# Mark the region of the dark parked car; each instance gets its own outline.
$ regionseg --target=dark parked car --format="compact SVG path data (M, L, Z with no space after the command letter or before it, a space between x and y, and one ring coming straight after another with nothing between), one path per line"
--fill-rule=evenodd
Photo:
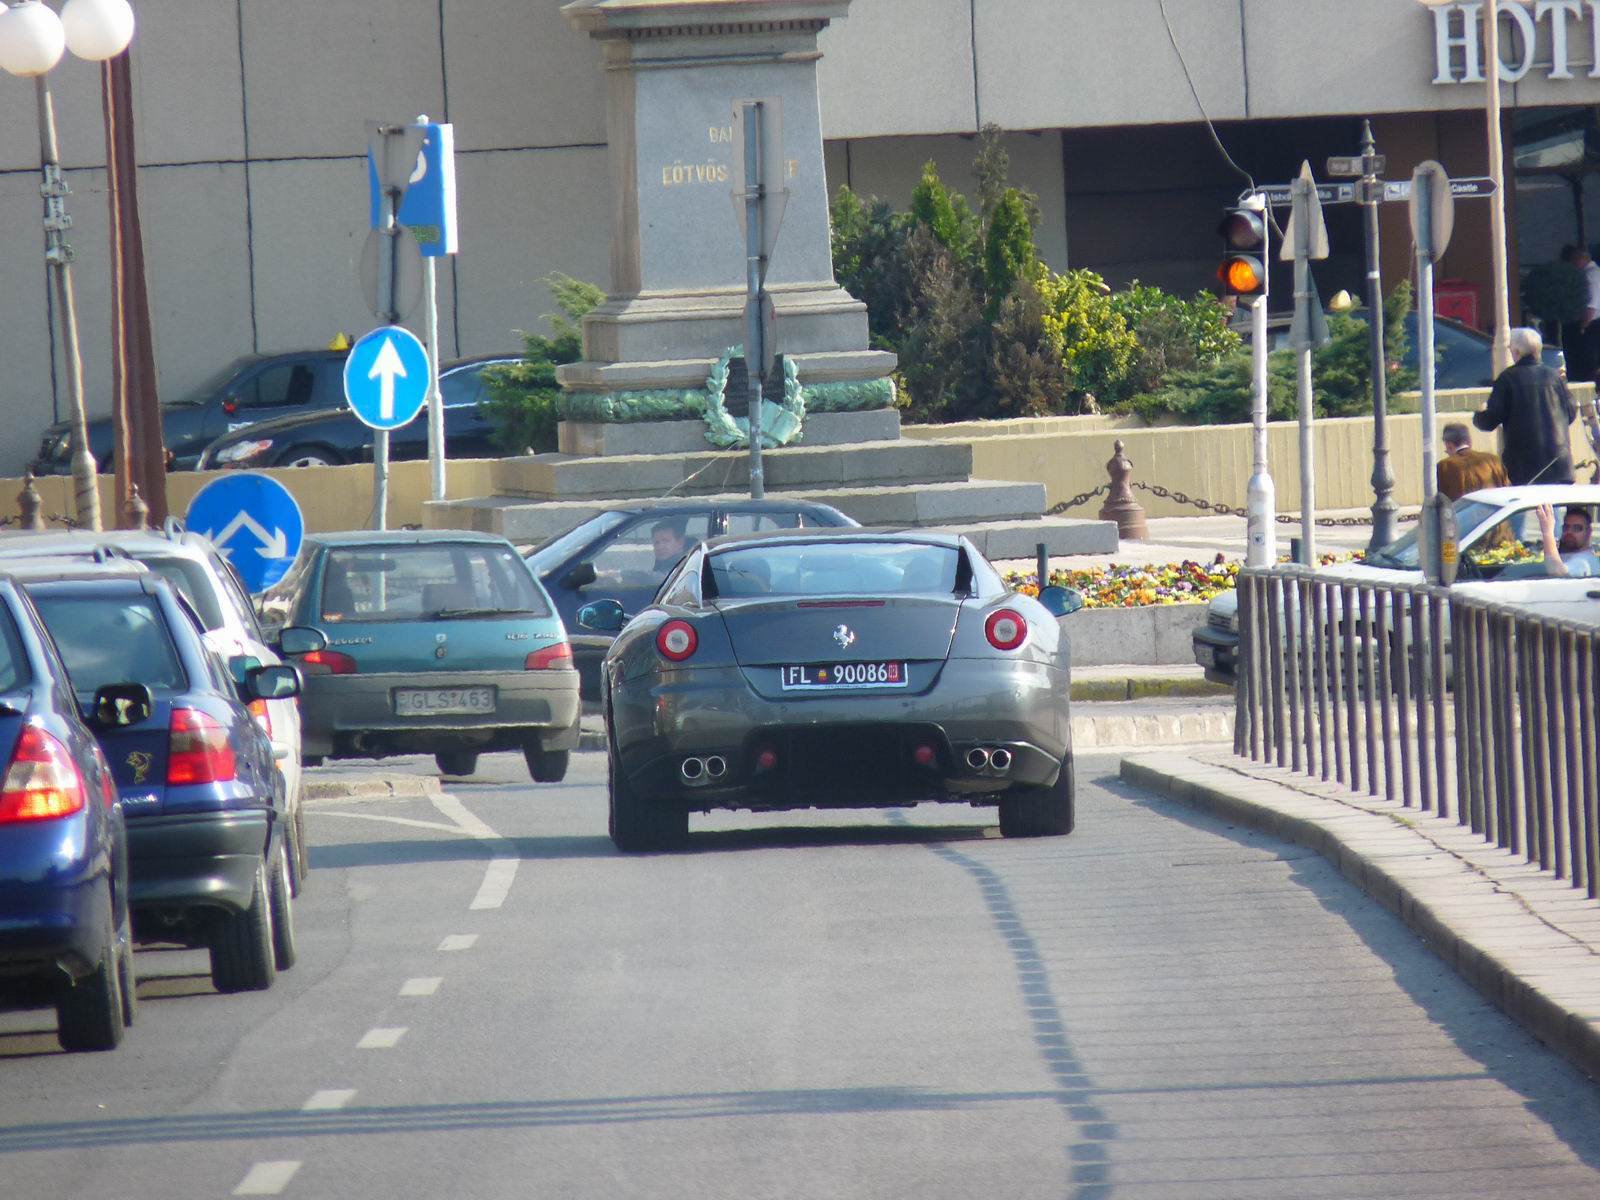
M199 469L335 465L372 461L374 432L341 401L341 406L335 410L307 412L266 421L226 434L207 447L199 459ZM521 359L503 354L442 364L439 385L444 409L447 456L455 458L495 457L494 425L478 408L486 393L482 372L486 366L517 362ZM390 432L390 461L422 460L428 456L428 424L425 412L409 424Z
M327 410L345 404L342 377L346 351L316 350L240 358L215 374L186 397L161 405L164 443L170 455L172 470L194 469L204 448L219 437L263 420L316 410ZM45 430L34 469L37 474L71 474L71 425L62 421ZM112 469L114 426L109 416L88 422L89 447L101 472Z
M599 599L616 599L629 614L644 608L654 597L665 576L691 548L710 537L790 529L854 527L859 523L831 506L789 498L765 501L705 498L694 500L634 503L603 511L533 550L527 560L554 601L571 637L584 701L599 700L599 667L612 635L578 628L576 617L581 606Z
M56 562L15 568L64 662L79 704L93 712L98 739L110 763L127 826L134 939L143 942L172 942L210 949L212 982L220 992L266 989L296 958L290 878L286 791L270 740L246 704L291 697L300 691L296 668L240 658L226 665L206 646L197 614L168 582L134 564L82 567Z
M109 767L91 731L83 724L68 676L31 603L11 579L0 577L0 761L6 764L0 788L0 1005L57 1008L59 1043L68 1050L108 1050L119 1044L136 1008L130 929L128 856L124 821Z
M1038 599L1014 592L968 540L951 534L852 530L715 539L691 552L650 605L630 620L614 600L584 606L583 625L620 631L604 662L602 688L608 740L611 836L621 851L644 850L683 841L692 810L901 807L929 800L998 806L1001 833L1009 837L1059 836L1072 832L1075 819L1068 638L1057 619L1083 606L1081 595L1047 587Z

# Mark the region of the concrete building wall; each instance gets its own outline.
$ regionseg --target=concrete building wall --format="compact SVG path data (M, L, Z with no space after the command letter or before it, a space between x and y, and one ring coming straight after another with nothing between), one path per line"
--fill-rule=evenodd
M462 230L462 254L441 271L441 339L446 355L511 349L551 306L540 278L556 270L603 282L610 276L604 87L599 47L569 27L558 0L272 0L139 0L135 84L146 245L161 391L175 398L236 355L314 345L371 327L354 275L366 224L363 121L428 115L456 123ZM822 34L822 112L829 178L904 205L924 161L933 157L954 187L970 188L971 134L989 120L1008 128L1014 179L1040 196L1044 257L1168 283L1186 281L1207 265L1193 254L1209 233L1214 196L1234 187L1198 122L1202 110L1219 122L1316 114L1459 112L1430 132L1411 117L1379 123L1391 164L1426 149L1456 170L1481 168L1481 86L1434 86L1434 17L1410 0L1166 0L1142 0L855 0L850 16ZM43 264L32 84L3 75L0 89L0 225L0 471L19 468L65 395ZM51 75L70 196L86 382L91 412L108 408L107 226L99 68L68 58ZM1594 19L1587 5L1569 31L1572 80L1551 80L1549 21L1541 23L1529 77L1505 90L1507 105L1600 102L1600 79L1590 79ZM1445 274L1472 274L1484 260L1484 214L1464 205ZM1405 235L1399 212L1386 214L1387 278L1403 273ZM1133 224L1147 259L1107 247ZM1148 169L1178 171L1182 184L1164 199ZM1155 141L1118 146L1116 129L1141 126ZM1173 157L1144 161L1132 148L1170 143Z

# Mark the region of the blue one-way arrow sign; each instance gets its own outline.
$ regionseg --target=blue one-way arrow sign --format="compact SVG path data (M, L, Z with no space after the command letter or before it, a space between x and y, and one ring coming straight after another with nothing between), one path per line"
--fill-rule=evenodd
M406 425L416 417L425 404L430 380L428 356L421 342L406 329L396 326L385 326L365 335L352 347L344 368L345 395L355 415L368 426L380 430L392 430Z
M298 553L304 534L304 520L292 493L270 476L242 473L228 475L206 485L192 498L185 517L188 528L209 538L230 561L252 593L260 593L281 579Z

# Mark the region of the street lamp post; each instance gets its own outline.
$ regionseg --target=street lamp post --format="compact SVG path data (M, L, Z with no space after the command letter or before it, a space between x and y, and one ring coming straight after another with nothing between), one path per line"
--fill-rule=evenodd
M126 0L68 0L60 16L38 0L22 0L10 8L0 2L0 70L35 81L44 207L45 257L52 275L60 315L70 410L75 517L81 524L98 531L102 526L95 461L89 448L82 368L71 267L74 254L65 236L72 223L64 205L69 189L61 172L52 97L45 77L69 47L75 56L97 62L122 53L131 40L135 18Z
M1501 60L1499 46L1499 16L1501 3L1520 3L1524 0L1484 0L1484 54L1488 156L1488 173L1495 187L1490 199L1492 281L1495 321L1493 348L1493 371L1496 376L1510 365L1508 263L1500 89ZM1425 6L1436 9L1454 0L1418 0ZM1472 20L1470 13L1462 19Z

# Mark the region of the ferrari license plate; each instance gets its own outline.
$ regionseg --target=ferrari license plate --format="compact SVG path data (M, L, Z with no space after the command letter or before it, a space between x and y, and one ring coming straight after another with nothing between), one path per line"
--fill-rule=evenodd
M902 662L881 662L787 665L780 668L783 690L837 690L905 687L907 683L906 663Z
M495 712L496 690L490 687L415 689L398 689L394 694L395 713L400 716L419 716L489 714Z

